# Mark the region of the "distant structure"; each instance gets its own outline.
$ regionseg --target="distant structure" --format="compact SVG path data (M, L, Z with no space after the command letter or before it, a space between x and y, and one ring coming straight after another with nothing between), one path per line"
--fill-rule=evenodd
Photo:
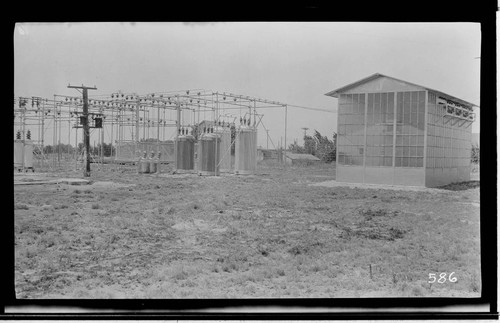
M320 162L321 160L315 156L314 156L310 154L287 153L285 162L289 165L303 165L316 164Z
M434 187L470 180L471 138L471 125L475 119L473 111L474 104L433 89L377 73L358 81L329 92L324 95L338 98L337 149L337 181L344 182Z

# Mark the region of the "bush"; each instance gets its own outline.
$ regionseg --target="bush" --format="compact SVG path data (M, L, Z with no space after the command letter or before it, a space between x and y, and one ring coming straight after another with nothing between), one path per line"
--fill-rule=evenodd
M480 157L480 150L479 146L473 144L472 146L471 153L471 162L477 164L479 163Z

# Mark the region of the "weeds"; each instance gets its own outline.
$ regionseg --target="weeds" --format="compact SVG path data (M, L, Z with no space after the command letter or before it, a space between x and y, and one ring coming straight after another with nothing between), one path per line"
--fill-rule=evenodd
M138 182L134 194L126 189L114 191L92 190L93 194L88 193L85 187L55 195L47 190L32 193L33 186L16 186L16 204L28 203L29 211L16 211L16 269L25 274L16 279L19 298L53 297L62 294L66 297L128 297L149 295L155 297L241 297L333 297L379 295L392 297L405 296L424 297L431 294L430 287L437 294L469 295L481 291L478 264L478 227L470 234L454 213L463 211L453 198L454 192L435 193L432 197L418 195L413 192L346 188L322 189L298 185L294 186L281 184L297 181L297 173L301 182L313 182L309 169L298 169L291 172L272 171L268 181L241 181L241 177L223 177L209 185L195 176L162 181L160 192L151 188L155 183ZM450 269L464 272L457 284L427 284L427 273ZM67 281L59 280L39 283L40 277L51 272L50 262L55 271L80 272L81 276L66 275ZM54 204L54 216L46 216L50 211L41 212L41 205ZM409 216L408 211L424 215L433 211L432 222L422 216ZM110 216L89 216L102 213L112 207ZM72 207L64 211L60 205L66 203ZM38 283L26 283L24 277L31 278ZM138 175L129 181L142 181ZM443 250L444 240L450 249ZM467 221L477 219L463 216Z
M459 191L471 189L480 187L480 181L476 181L471 181L457 183L454 183L439 187L437 188L441 189L455 191Z
M177 280L184 280L188 278L189 276L188 272L185 270L184 266L180 266L178 267L173 269L171 276L172 279Z
M480 284L480 280L478 279L478 275L475 273L473 273L470 279L469 290L473 292L479 292L481 288Z
M394 216L398 215L400 213L397 211L393 211L391 212L387 210L383 209L373 209L369 208L365 210L362 210L364 209L358 211L359 214L364 217L368 221L375 217Z

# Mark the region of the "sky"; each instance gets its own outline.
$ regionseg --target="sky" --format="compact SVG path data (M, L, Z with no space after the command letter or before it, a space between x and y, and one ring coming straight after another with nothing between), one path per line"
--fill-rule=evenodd
M141 94L190 89L203 89L222 92L229 92L277 101L293 105L330 110L326 112L289 107L287 117L287 145L296 140L301 144L305 126L309 134L316 130L330 138L336 129L336 114L337 100L323 94L376 73L380 73L437 90L480 105L480 53L481 36L480 25L475 23L407 23L309 22L212 22L195 23L169 22L162 23L17 23L14 30L14 96L53 98L53 94L74 96L80 95L76 90L66 88L68 84L94 86L99 90L89 91L89 95L106 95L118 91ZM263 120L273 143L284 141L284 110L264 110ZM265 134L259 133L259 145L265 147L267 143ZM472 132L479 132L479 121L472 125Z

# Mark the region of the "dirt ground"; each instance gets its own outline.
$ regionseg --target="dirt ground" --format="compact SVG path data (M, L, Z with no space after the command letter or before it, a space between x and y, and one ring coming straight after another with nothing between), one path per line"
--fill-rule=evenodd
M335 180L335 165L302 166L284 169L281 165L260 164L257 175L239 176L227 174L217 177L202 177L190 174L168 174L169 166L163 166L164 175L137 174L134 167L107 165L101 170L94 165L90 185L75 185L54 181L43 184L34 182L62 178L82 178L81 171L63 171L56 173L16 176L16 180L35 185L14 185L15 209L15 285L18 298L222 298L395 297L480 297L479 181L432 190L399 190L376 187L328 186L310 185ZM454 281L429 283L429 274L453 273Z

